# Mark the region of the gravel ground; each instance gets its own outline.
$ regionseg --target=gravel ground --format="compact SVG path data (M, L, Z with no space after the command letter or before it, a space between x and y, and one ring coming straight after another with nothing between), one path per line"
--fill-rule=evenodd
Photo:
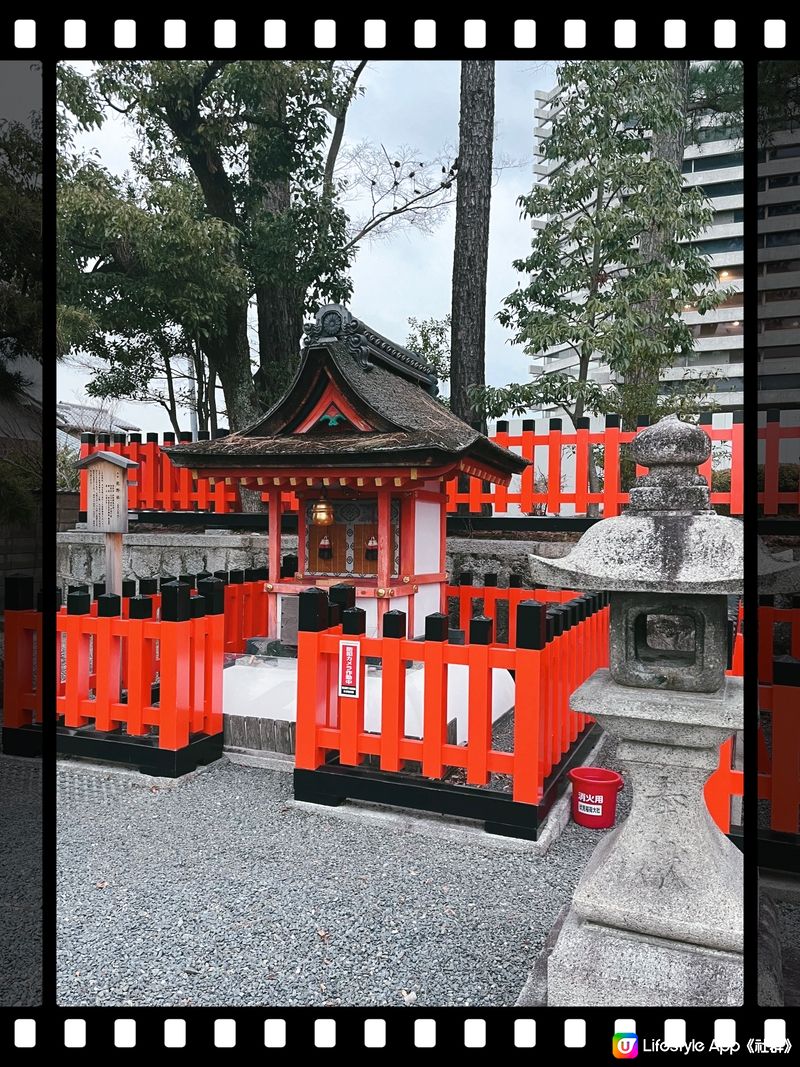
M288 805L293 790L290 774L238 766L224 761L171 788L154 787L142 776L92 772L62 762L59 772L59 1001L65 1005L242 1005L473 1006L513 1005L549 930L601 835L571 823L545 856L401 831ZM614 766L612 750L600 755L603 765ZM625 812L628 790L620 799Z
M777 901L776 905L779 918L783 958L784 995L786 1006L800 1006L800 904L787 901Z
M42 978L41 974L42 870L41 837L41 766L38 760L0 756L0 916L0 1006L9 1007L36 1004L41 1000Z

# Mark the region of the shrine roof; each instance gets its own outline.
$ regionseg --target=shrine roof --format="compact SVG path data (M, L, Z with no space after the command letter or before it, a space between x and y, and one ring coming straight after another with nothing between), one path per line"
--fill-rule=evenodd
M254 425L219 440L179 444L165 450L177 466L202 468L323 466L328 464L391 466L397 465L436 466L467 458L506 477L520 472L529 464L518 455L496 444L451 412L436 396L436 378L419 355L390 342L334 304L322 309L308 334L297 374L283 398ZM305 425L329 395L339 400L342 429L336 420L321 430Z

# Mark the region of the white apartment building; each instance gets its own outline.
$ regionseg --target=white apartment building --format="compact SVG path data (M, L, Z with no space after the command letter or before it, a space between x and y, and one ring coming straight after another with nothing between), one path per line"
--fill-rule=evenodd
M743 404L743 155L741 142L711 128L701 131L700 143L688 145L684 154L683 172L686 185L703 190L710 200L714 215L710 227L693 242L707 256L718 275L720 287L733 289L733 294L721 306L703 315L687 307L683 315L695 338L695 349L689 356L676 358L674 365L662 375L664 393L680 390L687 378L711 376L714 380L714 400L720 411L731 412ZM559 87L546 92L536 91L535 126L536 153L540 157L559 110ZM564 345L549 349L536 356L529 367L533 376L559 371L577 373L578 357L574 347ZM590 369L590 377L601 384L613 382L613 374L598 357ZM551 161L535 163L533 169L538 181L545 183L558 164ZM534 417L559 416L563 412L543 409L531 413ZM544 225L534 221L534 229Z
M800 131L775 133L768 148L761 151L758 172L758 372L759 376L758 405L761 409L796 409L800 418ZM793 462L797 462L795 446Z

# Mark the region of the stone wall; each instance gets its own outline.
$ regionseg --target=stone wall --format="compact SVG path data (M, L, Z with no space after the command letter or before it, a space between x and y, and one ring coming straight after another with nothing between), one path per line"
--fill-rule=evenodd
M65 531L72 530L78 521L80 496L78 492L60 491L56 493L56 527L58 531Z
M265 565L268 557L268 535L251 533L233 534L207 532L203 533L130 533L123 537L123 574L126 579L205 571L240 569ZM105 577L104 535L77 530L57 534L57 572L59 585L97 582ZM296 550L296 537L282 537L282 555Z
M124 576L135 578L174 574L263 566L268 559L268 535L259 533L131 533L124 536L123 560ZM572 546L567 542L510 541L462 538L449 538L447 544L447 570L455 581L461 571L473 571L475 585L481 584L483 573L497 573L500 585L507 585L510 573L517 573L527 577L529 573L528 554L562 556ZM104 576L103 535L74 530L57 534L57 569L59 585L100 581ZM282 555L296 552L297 540L295 536L283 536Z

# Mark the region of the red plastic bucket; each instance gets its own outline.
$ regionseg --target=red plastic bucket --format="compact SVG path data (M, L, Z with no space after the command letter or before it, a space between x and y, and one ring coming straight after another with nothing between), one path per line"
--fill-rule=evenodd
M580 825L597 829L609 828L615 823L617 796L624 783L621 775L614 771L593 767L580 767L569 770L569 776L572 782L572 816L574 821Z

